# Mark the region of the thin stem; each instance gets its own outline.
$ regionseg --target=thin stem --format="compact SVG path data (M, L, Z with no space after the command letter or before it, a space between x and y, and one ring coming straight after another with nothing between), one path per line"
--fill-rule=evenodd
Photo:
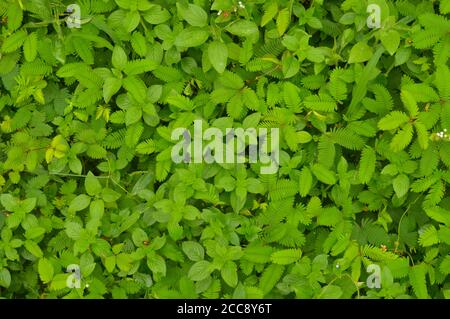
M49 172L50 175L64 176L71 177L75 177L86 178L87 176L88 175L77 174L65 173ZM96 176L96 178L105 179L111 178L108 176Z
M335 281L337 281L335 280L342 278L339 276L337 276L332 280L324 287L323 288L321 292L317 297L318 298L320 298L327 287L328 287Z
M402 215L399 221L397 232L398 236L397 237L397 242L399 242L400 237L401 223L404 217L409 210L413 204L415 204L418 200L423 194L423 191L413 202L409 204L407 208Z
M116 181L114 179L111 174L111 167L109 158L107 157L108 164L108 168L109 172L108 171L109 176L108 176L113 183L121 189L128 195L129 195L129 192Z

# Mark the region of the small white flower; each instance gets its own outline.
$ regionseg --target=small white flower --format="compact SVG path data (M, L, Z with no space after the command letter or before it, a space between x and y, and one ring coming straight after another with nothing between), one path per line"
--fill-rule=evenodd
M239 0L238 4L240 8L245 8L245 5L240 1Z
M447 129L444 129L443 131L435 133L437 134L435 135L441 139L447 140L450 141L450 135L446 133L447 131Z
M340 268L340 265L338 264L337 263L335 267L338 269Z
M222 10L219 10L217 13L218 17L219 16L222 14Z

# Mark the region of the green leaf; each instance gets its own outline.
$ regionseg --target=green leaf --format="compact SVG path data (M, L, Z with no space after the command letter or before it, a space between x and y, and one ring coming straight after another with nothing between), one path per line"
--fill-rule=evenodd
M69 210L75 212L80 211L88 207L90 203L91 199L90 197L84 194L79 194L81 195L76 196L71 202L69 206Z
M450 255L447 255L442 261L439 267L440 272L447 275L450 274Z
M303 197L307 196L311 189L312 185L312 175L310 170L305 166L304 166L301 171L299 177L299 194Z
M396 52L400 44L400 36L398 32L394 30L389 30L387 31L381 32L380 37L381 42L389 54L392 55Z
M226 67L228 56L228 50L227 46L223 43L218 41L214 41L209 44L208 49L208 54L209 60L214 68L218 73L223 73Z
M127 130L126 131L124 141L126 146L132 148L136 146L144 130L143 126L142 124L138 122L138 123L128 126Z
M260 276L259 286L263 293L266 295L273 289L283 274L284 270L284 266L275 264L270 264L264 271L261 277Z
M232 34L235 35L242 37L249 37L258 34L258 29L257 25L253 22L247 20L239 19L241 20L237 20L226 27L225 29Z
M135 11L129 11L130 12L127 12L124 21L123 19L123 23L125 30L129 33L130 33L135 29L136 29L139 24L140 20L140 16L139 12Z
M414 98L408 91L404 90L402 90L400 96L403 103L405 107L410 115L410 117L414 117L417 116L418 112L418 107L416 102Z
M232 261L228 260L230 261L225 262L221 269L221 275L226 284L232 287L236 287L236 286L238 282L237 268L236 264Z
M239 193L233 192L230 197L230 199L231 205L234 211L234 212L238 213L244 206L246 201L246 193L245 196L241 196L243 195L240 191Z
M287 81L283 83L283 94L284 100L286 104L289 108L296 108L300 106L301 104L301 100L299 95L299 91L300 91L298 87L292 83L291 83Z
M306 51L305 53L308 60L315 63L322 63L325 57L322 50L319 48L309 47Z
M151 24L158 25L156 24L161 24L165 22L170 19L171 16L168 10L160 6L155 4L148 10L144 12L143 16L146 21Z
M403 124L407 122L408 122L409 118L405 113L398 111L393 111L384 117L379 121L378 126L381 130L392 130L397 128Z
M279 36L282 36L284 34L288 27L290 22L290 13L288 8L283 8L285 9L280 10L277 17L276 22L277 29Z
M124 88L128 91L135 100L141 103L145 101L146 97L146 93L147 89L144 82L139 78L135 76L129 76L123 80L123 84ZM141 110L140 107L139 110Z
M424 124L423 124L418 120L417 119L414 123L414 127L415 127L419 144L422 149L427 149L429 145L429 135Z
M368 61L372 57L373 53L372 48L365 43L363 42L357 42L352 48L349 55L348 63L360 63Z
M0 286L5 288L9 288L9 287L11 283L11 276L9 270L5 268L1 268L3 269L0 269Z
M196 47L202 45L209 37L209 32L201 28L195 27L188 27L190 28L183 29L178 35L175 40L175 45L181 47Z
M143 246L145 241L148 241L148 236L145 232L145 231L140 228L137 228L133 231L132 236L133 242L136 246L141 247Z
M319 18L313 17L309 17L307 21L307 24L311 27L315 29L322 29L323 27L323 25Z
M131 40L131 44L134 50L138 55L142 57L145 56L148 50L148 49L145 37L143 36L141 32L137 31L135 31L132 35Z
M109 256L105 258L104 262L106 270L110 273L112 273L114 271L116 264L116 256Z
M179 12L183 19L187 21L190 25L197 27L201 27L206 26L207 22L207 15L206 13L200 6L193 4L182 5L181 3L177 3L176 5Z
M440 10L441 14L446 14L450 13L450 0L441 0L440 3Z
M29 62L34 61L37 55L37 34L34 32L27 36L27 38L24 42L23 49L25 59Z
M65 226L66 228L66 233L68 237L75 240L79 239L81 231L82 231L82 226L79 224L75 222L67 222Z
M101 184L100 183L96 177L89 171L85 179L85 187L87 194L91 195L89 196L94 196L99 194L101 192L102 188Z
M131 256L129 254L123 253L119 253L116 257L116 264L119 269L124 272L129 272L131 269L133 260ZM148 258L147 260L147 265L148 263ZM152 270L150 267L149 268Z
M153 153L156 149L156 148L155 144L153 140L147 139L149 140L144 141L140 143L136 146L136 152L140 154L149 154Z
M412 124L408 123L403 128L399 130L393 138L390 144L391 149L395 151L396 152L403 150L407 146L409 145L412 139L413 135L413 129Z
M29 239L33 239L37 238L41 236L45 233L45 228L37 226L36 227L28 228L25 233L25 238Z
M154 273L158 273L165 277L166 274L166 263L164 259L159 255L153 252L152 252L147 255L147 264L150 270Z
M43 257L43 253L41 249L36 242L35 242L31 240L26 240L24 244L25 248L33 255L38 258L39 258Z
M45 283L50 283L53 278L54 273L54 269L52 264L49 260L45 258L41 258L39 261L38 266L38 270L40 279Z
M261 27L263 27L268 23L275 17L278 12L278 6L276 1L272 1L268 6L264 12L264 13L261 19Z
M119 46L115 46L113 50L112 57L112 65L116 68L120 70L122 70L125 66L127 62L127 56L123 48Z
M6 15L8 17L7 24L9 30L17 30L20 26L22 24L23 16L23 12L21 7L18 2L17 4L15 2L8 5Z
M10 194L1 194L0 197L0 201L3 206L9 211L11 212L15 210L18 205L19 201Z
M395 66L398 66L403 64L407 62L409 59L411 55L411 49L409 48L400 47L397 51L395 55Z
M318 225L331 226L335 226L341 219L342 221L342 215L340 211L336 208L332 207L330 208L323 209L322 213L317 217L317 223Z
M253 178L249 178L246 182L247 182L247 188L248 192L255 194L263 194L264 192L264 187L262 183L257 179Z
M305 144L310 142L311 140L312 142L312 138L311 134L305 131L299 131L301 132L297 132L297 135L299 143Z
M137 123L142 117L142 109L138 107L134 106L129 108L128 108L125 115L125 123L127 126L131 126L133 124ZM134 91L134 94L136 94L136 97L141 100L142 97L139 97L139 91ZM130 90L134 90L135 89L130 87Z
M103 97L105 102L108 103L111 99L111 97L119 91L122 85L122 80L117 78L111 77L110 77L105 80L105 82L103 86Z
M367 88L369 81L372 77L375 72L376 74L376 66L384 51L383 47L378 47L374 54L371 57L369 61L364 68L362 72L358 77L358 81L353 88L352 93L352 99L347 111L347 115L351 118L355 116L359 104L364 98L367 92Z
M145 73L157 69L159 65L158 63L152 60L148 59L142 59L138 60L128 61L123 70L127 75L135 75Z
M32 197L34 198L28 198L23 200L20 204L21 209L26 213L28 213L32 211L36 206L36 198Z
M104 201L100 199L96 199L96 200L91 201L89 209L91 221L96 220L94 221L98 221L103 217L104 211Z
M20 205L21 209L26 213L28 213L32 211L35 208L36 204L36 198L27 198L22 201Z
M321 290L319 294L319 299L336 299L340 298L343 294L342 288L338 286L334 285L325 285Z
M312 171L318 180L326 184L332 185L336 183L336 178L335 173L320 164L314 164L311 168Z
M261 119L261 113L257 112L255 113L253 113L245 118L242 123L244 128L248 128L255 127L257 126Z
M193 110L195 107L195 105L193 101L181 95L171 95L166 99L167 103L168 103L175 106L180 109L185 110Z
M315 95L307 96L304 100L303 102L306 107L310 109L318 111L331 112L335 110L337 106L336 103L332 97L326 94L318 94L320 95Z
M55 291L61 290L67 288L67 282L69 275L70 274L56 274L53 278L51 283L50 286L50 290L53 291L57 290Z
M182 248L183 252L187 255L190 260L195 261L200 261L204 259L204 249L199 243L192 241L186 241L182 243Z
M207 261L203 260L197 262L193 264L189 270L188 275L189 279L193 280L194 281L200 281L207 278L211 274L212 270L211 263Z
M300 259L301 255L302 254L300 249L283 249L285 250L280 250L273 253L272 252L271 258L272 262L276 264L283 265L291 264L295 262Z
M426 279L426 270L425 265L421 264L411 267L411 268L409 272L409 279L412 287L417 298L422 299L428 299L429 297L427 290Z
M24 42L27 38L27 32L23 30L19 30L6 38L3 43L1 47L1 51L4 53L9 53L14 51L21 47Z
M362 183L366 184L370 182L375 171L376 159L376 155L374 150L370 147L365 147L367 148L364 148L361 154L361 158L358 173L359 179Z
M438 233L436 228L432 225L426 227L420 234L419 238L419 242L422 247L428 247L433 245L439 243Z
M393 187L396 194L399 198L403 197L408 191L409 190L410 182L408 176L404 174L400 174L394 179L393 183Z
M103 188L102 191L102 198L105 202L110 203L115 201L119 199L121 195L115 191L109 188Z
M290 78L297 74L299 70L300 66L300 64L298 60L294 57L290 56L282 60L282 71L285 78Z
M247 246L244 251L244 255L243 258L253 263L259 263L263 264L268 262L270 261L270 257L273 249L269 246Z

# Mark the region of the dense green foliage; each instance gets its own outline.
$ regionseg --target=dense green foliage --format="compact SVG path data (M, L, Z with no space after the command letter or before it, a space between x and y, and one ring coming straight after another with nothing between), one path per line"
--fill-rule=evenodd
M0 0L0 297L53 298L138 298L450 298L450 74L448 60L450 52L450 1L410 0L329 0L177 1L117 0ZM175 164L171 159L171 131L178 127L191 127L195 119L202 119L205 127L272 127L280 129L280 168L276 174L261 175L258 164ZM381 268L381 288L368 288L366 268L373 263ZM367 5L376 3L381 10L380 28L367 27ZM82 277L80 289L67 287L68 265L79 265ZM81 9L80 27L68 27L66 7L77 2Z

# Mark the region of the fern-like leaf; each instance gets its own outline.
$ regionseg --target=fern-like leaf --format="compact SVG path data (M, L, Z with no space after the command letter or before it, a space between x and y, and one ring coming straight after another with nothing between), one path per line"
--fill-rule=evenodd
M422 264L421 264L411 267L409 274L410 283L417 298L421 299L425 299L429 298L427 289L426 280L426 266Z
M267 267L263 272L259 282L259 287L264 294L265 295L267 295L275 286L281 277L284 271L284 266L275 264L272 264Z
M374 150L370 147L365 147L362 152L361 155L360 164L358 172L359 179L362 183L367 184L371 180L375 170L376 160L376 155Z
M339 128L337 129L333 129L329 134L329 135L333 142L338 144L348 149L355 150L361 150L364 146L365 143L363 139L347 128Z
M303 102L305 107L309 109L317 111L330 112L336 110L337 106L336 102L334 101L332 97L327 94L320 94L318 95L313 95L306 97L304 101Z

